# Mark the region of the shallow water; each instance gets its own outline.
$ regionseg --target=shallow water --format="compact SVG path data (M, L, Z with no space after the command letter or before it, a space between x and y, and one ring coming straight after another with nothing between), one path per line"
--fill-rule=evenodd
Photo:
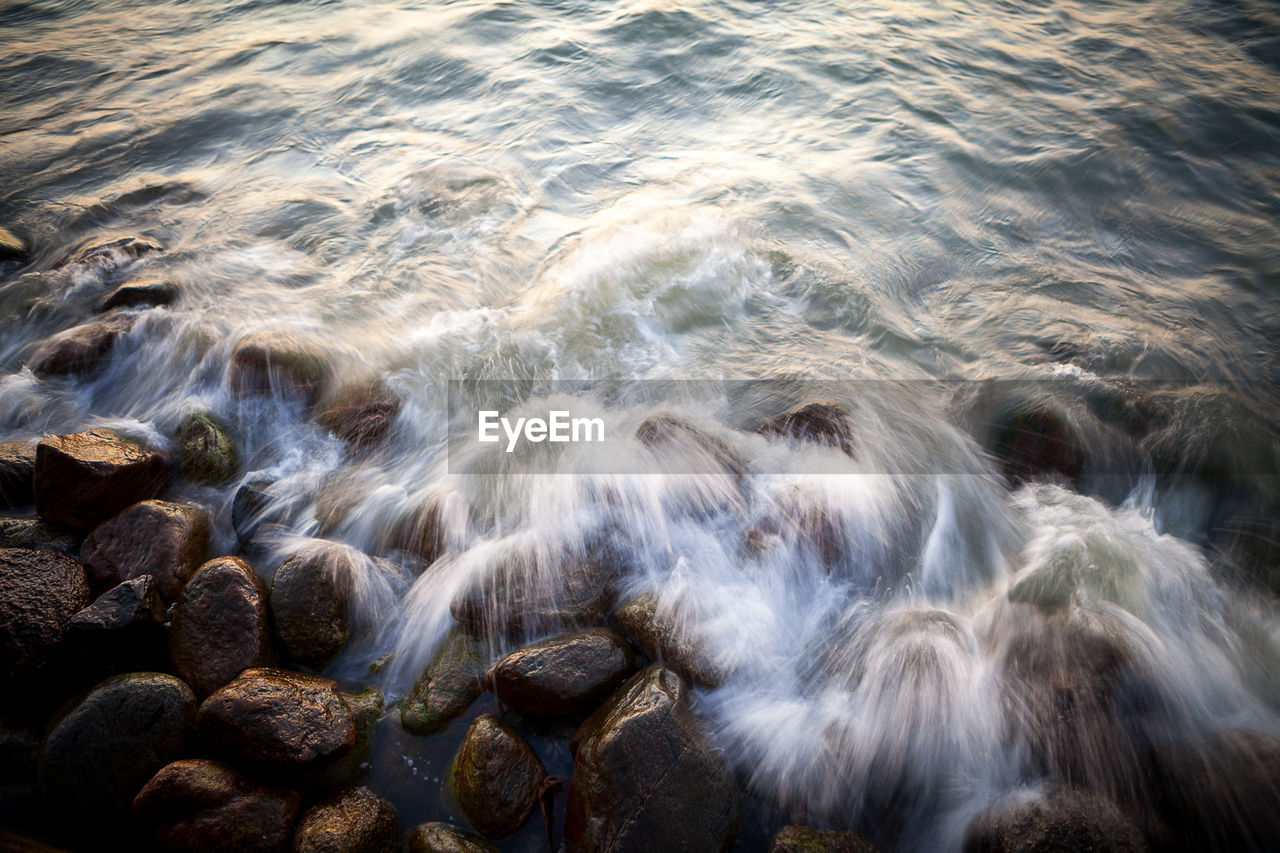
M784 814L866 831L889 849L956 848L968 817L997 796L1057 774L1109 793L1130 789L1140 743L1238 726L1280 734L1280 627L1272 596L1236 589L1253 568L1232 548L1232 531L1277 523L1277 375L1280 371L1280 15L1265 2L650 2L280 3L13 3L0 11L0 223L32 240L31 261L0 263L0 440L110 424L163 444L185 412L207 407L231 425L247 464L227 488L174 487L218 509L219 547L235 548L229 506L238 484L268 478L285 534L260 568L318 533L397 564L363 564L365 637L331 671L354 683L380 653L397 651L382 686L398 696L447 631L452 594L515 553L529 576L553 582L565 555L609 529L628 592L655 591L732 674L699 705L753 797L743 846L758 846ZM679 473L697 462L675 452L659 460L634 440L614 448L625 473L511 475L578 464L523 456L499 476L448 444L447 380L460 379L773 379L761 402L716 389L707 397L600 406L631 430L655 410L681 410L750 460L747 485ZM389 447L372 458L350 453L293 399L236 398L226 378L231 349L244 332L280 325L317 338L346 378L380 377L403 403ZM1090 454L1077 491L1042 485L1008 494L987 454L992 413L1018 395L1052 400L1081 432ZM180 282L181 301L145 314L92 378L39 381L23 365L46 336L81 322L115 282L154 274ZM1036 671L1075 667L1064 651L1075 637L1106 636L1126 649L1126 684L1157 709L1136 717L1098 708L1056 728L1035 716L1038 689L1005 677L1029 646ZM461 729L426 743L387 722L371 778L409 818L454 814L425 779L439 777ZM768 440L750 431L756 414L811 396L834 397L852 409L860 441L853 457ZM452 508L449 553L426 573L390 546L394 524L441 497ZM1050 574L1074 594L1073 621L1062 626L1009 599L1012 587ZM164 244L163 253L62 264L83 241L139 233ZM779 517L782 531L744 556L743 532ZM833 554L800 535L815 518L834 536ZM1119 399L1164 412L1135 428ZM570 768L560 739L538 745L561 773ZM1011 724L1001 703L1012 696L1034 710Z

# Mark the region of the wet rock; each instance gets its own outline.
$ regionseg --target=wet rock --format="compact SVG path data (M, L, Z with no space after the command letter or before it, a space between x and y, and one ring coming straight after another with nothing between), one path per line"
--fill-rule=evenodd
M782 436L796 441L834 447L852 458L854 451L854 439L852 419L847 409L840 404L830 401L814 401L796 406L768 421L760 429L761 434Z
M80 433L44 437L37 446L34 486L36 511L46 521L64 526L74 531L82 531L130 506L153 496L164 484L168 476L168 464L163 457L106 429L93 429Z
M49 551L74 556L79 554L80 540L75 534L62 527L47 522L37 517L14 517L0 516L0 548L22 548L34 550Z
M34 374L40 379L85 374L97 368L110 352L118 338L130 332L139 317L135 314L112 314L75 327L53 336L40 345L32 355L28 363Z
M164 247L156 241L141 236L130 235L116 237L98 238L87 242L57 265L62 266L69 264L90 264L106 267L118 266L146 256L164 251Z
M174 611L169 638L169 656L175 671L201 696L207 695L226 684L246 669L261 667L272 662L272 651L267 588L250 564L234 556L214 559L201 566L188 581Z
M16 507L31 504L34 499L35 444L23 441L0 442L0 507Z
M364 787L352 787L332 794L307 810L297 828L293 844L293 853L396 853L399 848L399 829L397 812L391 804Z
M247 480L237 489L232 501L231 512L232 525L239 541L244 546L253 547L258 540L260 533L264 535L282 525L285 520L285 512L278 508L272 509L274 499L271 488L275 480L268 476L256 475Z
M749 468L746 459L728 443L684 417L669 413L658 413L645 419L638 428L636 434L638 440L653 451L659 465L674 474L696 474L701 476L686 479L683 487L668 493L666 500L672 507L699 519L727 511L742 511L749 499Z
M300 809L300 797L295 791L255 783L228 765L207 759L186 759L166 765L143 787L133 802L133 811L153 824L155 837L164 849L175 851L253 851L257 853L281 853L288 850Z
M74 615L89 603L89 589L84 569L76 560L61 554L22 549L0 549L0 674L9 675L38 664L63 641Z
M276 634L289 657L305 665L319 668L328 663L347 642L350 629L349 614L350 578L345 566L337 564L340 558L333 552L309 551L288 557L276 571L272 581L270 604Z
M647 447L654 448L670 447L682 450L698 460L710 463L710 467L717 472L724 470L738 478L745 478L748 473L747 463L734 448L685 417L671 413L663 412L648 417L637 427L636 438Z
M727 850L736 836L742 817L735 785L718 752L711 747L690 705L692 689L678 674L662 666L652 666L635 675L577 731L570 745L576 761L566 808L565 839L569 852L583 851Z
M444 551L446 538L443 507L438 500L432 500L422 507L410 513L395 524L389 536L389 547L417 556L430 566Z
M1056 789L1041 797L1022 797L998 804L978 817L968 828L964 849L965 853L1077 853L1081 851L1097 851L1101 853L1137 853L1148 850L1141 834L1110 801L1073 789Z
M27 259L28 250L25 241L7 229L0 227L0 261L19 261Z
M465 632L454 630L445 640L440 649L414 686L401 711L401 723L406 730L416 735L427 735L440 730L462 713L480 696L484 689L485 661L481 642Z
M96 687L52 729L43 746L39 764L40 783L48 799L71 812L127 809L138 792L159 769L182 756L193 742L196 700L188 686L173 676L157 673L132 673L111 678Z
M555 571L538 571L517 560L500 565L477 584L464 590L451 603L451 613L460 624L477 635L516 637L524 635L595 625L603 622L612 598L613 574L601 561L570 557Z
M99 585L108 586L146 574L154 576L162 597L167 603L176 601L188 579L207 557L210 522L208 512L200 507L157 500L146 500L126 508L94 529L82 544L81 557L92 580Z
M350 709L356 723L356 739L353 747L342 752L318 772L311 773L299 784L309 789L324 791L355 784L365 776L371 756L376 727L385 712L385 701L381 692L375 688L369 687L355 693L342 692L341 696Z
M328 679L274 668L260 668L245 671L204 701L199 714L201 731L211 741L232 753L252 762L288 769L310 767L334 758L355 745L357 720L333 682Z
M481 836L462 830L443 822L431 822L418 825L409 834L407 838L408 853L497 853L497 848L487 843Z
M859 834L851 831L823 830L801 825L789 825L784 827L773 837L768 853L876 853L877 848Z
M1160 849L1204 851L1214 853L1273 850L1280 833L1280 739L1255 731L1234 729L1218 732L1203 742L1181 744L1164 751L1155 762L1157 784L1154 800L1168 833Z
M384 445L400 409L400 400L378 379L360 382L349 381L325 394L317 406L316 421L346 443L354 450L369 451Z
M92 604L76 613L69 624L72 633L93 634L121 631L139 625L160 626L166 621L167 608L160 595L155 579L150 575L143 575L123 582L99 596Z
M177 299L179 291L177 284L165 279L140 279L120 285L102 299L97 306L97 312L104 313L116 308L152 307L172 304Z
M522 714L537 716L575 716L590 713L634 672L634 655L625 638L610 629L596 628L557 636L527 646L508 655L495 665L490 677L494 692L503 703Z
M1064 417L1046 406L1035 404L1024 404L1004 413L998 418L991 444L992 452L999 462L1001 471L1010 485L1015 487L1027 481L1044 477L1060 477L1075 483L1084 469L1085 450L1077 433Z
M149 574L124 582L99 596L92 604L75 615L69 627L64 661L80 680L96 681L121 672L168 669L168 662L164 654L167 608L161 598L155 581Z
M230 371L231 390L238 395L273 394L300 397L309 404L314 403L329 375L330 367L327 359L316 345L297 334L284 330L266 330L251 333L241 338L233 350Z
M482 713L469 727L453 763L452 778L458 803L470 824L487 837L499 839L515 834L529 819L537 807L547 775L542 763L523 738L492 715Z
M15 832L6 828L0 827L0 849L8 853L67 853L63 848L53 846L44 842Z
M193 482L217 486L224 485L234 477L240 466L239 454L234 440L223 425L210 415L203 412L196 412L187 416L178 428L176 439L179 449L182 473Z
M699 641L687 633L673 616L659 609L656 596L646 593L623 602L613 613L613 622L650 660L664 663L694 683L706 687L717 687L724 681L725 673L706 653Z

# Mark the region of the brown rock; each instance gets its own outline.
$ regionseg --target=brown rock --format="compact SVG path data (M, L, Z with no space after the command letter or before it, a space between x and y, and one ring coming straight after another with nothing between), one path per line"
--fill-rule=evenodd
M367 381L349 381L326 394L317 407L316 420L336 436L349 444L354 450L365 451L375 449L384 444L400 410L400 400L378 379Z
M76 613L70 624L70 632L97 635L103 632L121 631L140 624L159 626L166 620L167 609L160 595L155 579L150 575L143 575L121 583L99 596L92 604Z
M37 444L34 487L35 506L39 515L47 521L81 532L135 503L151 497L163 486L168 476L168 466L164 458L106 429L94 429L75 434L47 436Z
M590 713L627 679L635 669L634 655L625 638L610 629L594 628L553 637L522 648L508 655L496 664L491 673L491 681L495 695L504 703L520 713L536 716L576 716Z
M166 765L146 784L133 801L133 811L153 824L155 837L165 849L173 851L252 851L256 853L282 853L288 849L300 809L300 797L296 791L256 784L226 764L206 759L186 759Z
M296 831L292 848L295 853L396 853L399 848L399 828L397 812L391 804L364 787L353 787L333 793L306 811Z
M742 818L735 784L719 753L712 748L690 706L691 688L678 674L662 666L652 666L636 674L581 726L570 745L576 762L566 808L565 841L570 853L582 851L727 850L735 838Z
M31 504L35 498L33 488L36 450L34 444L23 441L0 442L0 507L16 507Z
M32 355L29 364L34 374L41 379L63 376L85 374L95 369L108 354L118 338L132 330L138 318L136 314L113 314L89 322L60 333L46 340Z
M61 554L21 549L0 549L0 673L8 675L37 664L64 639L71 621L75 614L89 603L89 589L84 569L76 560Z
M347 642L350 629L349 612L350 574L337 551L311 550L288 557L277 569L272 580L270 603L276 634L289 657L305 665L319 668L328 663Z
M231 389L236 395L259 394L276 394L303 398L307 404L314 403L329 375L330 367L325 356L313 343L288 330L265 330L247 334L237 343L233 351L230 372Z
M768 853L877 853L877 848L859 834L851 831L823 830L801 825L789 825L784 827L773 837Z
M1050 477L1060 477L1074 483L1083 471L1085 459L1085 450L1078 434L1067 420L1047 406L1029 403L1017 406L1002 415L996 426L992 442L992 453L1000 462L1001 470L1009 484L1015 487L1028 480Z
M850 457L854 454L854 440L852 420L847 409L840 404L830 401L814 401L796 406L765 423L760 430L762 434L783 436L797 441L835 447Z
M407 841L408 853L497 853L497 848L487 843L481 836L462 830L443 822L431 822L418 825L409 833Z
M969 827L964 847L965 853L1077 853L1082 850L1100 853L1137 853L1148 849L1138 830L1108 800L1074 789L1056 789L1045 796L1032 799L1021 798L997 804L977 818Z
M208 550L209 516L207 511L199 507L156 500L146 500L128 507L94 529L82 544L81 558L92 579L100 585L112 585L145 574L154 576L163 599L167 602L175 602L188 579L205 559Z
M22 548L34 550L51 551L78 558L80 540L75 534L59 526L51 524L37 517L16 517L0 516L0 548Z
M452 780L459 805L472 826L488 837L499 839L515 834L528 820L537 807L547 774L541 762L523 738L492 715L482 713L469 727L453 763Z
M176 440L179 447L182 473L193 482L211 485L225 485L234 477L240 466L239 453L234 440L224 426L209 413L195 412L184 418L177 431Z
M239 557L221 557L208 562L199 568L187 583L175 610L169 635L169 655L176 672L201 696L208 695L229 682L246 669L260 667L272 662L267 589L252 567Z
M28 249L24 241L7 229L0 227L0 261L26 260Z
M61 266L72 263L79 264L91 264L104 267L116 267L148 255L164 251L163 245L151 239L134 235L116 237L96 238L85 243L57 265Z
M122 284L104 297L97 306L97 311L106 312L116 308L151 307L171 304L178 298L179 288L174 282L163 279L140 279Z
M40 783L48 799L71 812L128 808L137 792L160 768L182 756L193 741L196 700L188 687L173 676L157 673L132 673L108 679L96 687L52 729L43 746L39 766Z
M418 556L428 565L434 562L444 551L446 539L444 521L444 512L439 501L433 500L398 521L389 534L391 548Z
M462 591L451 604L451 613L459 623L477 635L513 637L590 626L603 622L612 598L613 576L600 561L570 557L556 572L529 571L518 559L503 565L491 572L479 583Z
M613 620L623 633L652 661L664 663L694 683L701 686L715 688L723 682L726 673L705 653L700 642L689 635L673 617L659 609L655 595L646 593L624 602L613 612Z
M250 761L288 769L304 768L332 759L354 746L356 738L356 718L333 682L324 678L272 668L260 668L246 671L206 699L200 709L200 729L212 742Z
M404 728L413 734L426 735L440 730L462 713L480 696L484 689L485 664L481 642L465 632L455 630L446 638L436 656L426 668L414 686L401 711L401 722Z

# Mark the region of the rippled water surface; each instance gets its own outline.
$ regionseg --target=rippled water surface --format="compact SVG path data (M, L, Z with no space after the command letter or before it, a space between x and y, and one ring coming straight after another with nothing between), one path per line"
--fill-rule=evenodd
M324 535L412 570L368 577L360 615L370 630L331 671L354 681L381 652L398 652L382 684L395 699L448 630L451 596L515 552L533 578L554 577L564 554L606 529L619 532L627 592L655 591L732 675L698 705L752 800L741 844L753 850L787 817L862 829L889 850L959 849L966 820L997 796L1056 776L1143 803L1141 744L1239 727L1280 734L1280 629L1272 593L1236 592L1263 570L1235 549L1234 531L1276 531L1280 341L1280 12L1264 0L1111 2L750 2L159 3L14 2L0 8L0 224L31 241L31 259L0 263L0 440L107 424L163 444L186 412L209 408L230 424L247 462L235 483L216 489L178 483L174 493L215 507L220 547L235 548L229 504L241 483L268 479L283 532L264 574L301 538ZM733 501L674 472L649 476L463 477L446 454L445 381L456 379L772 379L803 399L803 380L858 381L821 387L851 409L861 438L853 458L764 440L729 395L708 404L667 401L752 461L754 474ZM282 327L320 342L342 378L380 377L402 404L389 447L374 457L352 454L292 400L233 396L226 374L234 342L252 330ZM1075 491L1047 484L1008 493L985 452L987 422L963 380L1024 379L1066 411L1092 453ZM179 282L179 302L144 313L92 376L38 380L25 365L45 337L89 319L96 301L118 282L156 274ZM387 722L370 777L409 820L456 815L435 784L462 729L425 746ZM1120 644L1144 711L1090 708L1053 723L1036 715L1044 680L1060 685L1085 665L1067 652L1092 636ZM420 576L388 542L395 523L440 500L455 508L448 555ZM772 518L827 525L836 557L783 529L768 548L744 557L743 532ZM1043 577L1070 586L1070 616L1036 617L1010 590ZM145 235L164 251L65 263L86 240ZM1116 424L1098 399L1151 402L1168 417ZM562 739L536 740L553 772L572 769ZM621 415L632 427L663 405Z

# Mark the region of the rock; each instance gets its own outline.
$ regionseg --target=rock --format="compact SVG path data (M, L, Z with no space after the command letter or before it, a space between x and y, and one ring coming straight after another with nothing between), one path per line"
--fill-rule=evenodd
M35 498L33 488L36 450L33 444L23 441L0 442L0 507L16 507L31 504Z
M689 419L672 413L662 412L648 417L637 427L636 438L647 447L654 448L668 447L679 450L696 463L703 463L707 472L727 472L740 481L745 480L749 471L746 460L729 444L708 432Z
M457 828L442 822L431 822L418 825L409 834L407 840L408 853L497 853L497 848L489 844L480 836Z
M20 261L26 259L28 252L27 246L23 240L7 229L0 227L0 261Z
M110 675L131 671L167 669L169 664L164 655L167 609L152 575L144 575L122 583L99 596L92 604L75 615L71 622L67 638L68 655L66 659L81 679L100 680Z
M164 484L168 476L168 466L164 458L106 429L92 429L81 433L45 437L38 443L35 469L34 496L37 513L46 521L64 526L74 531L82 531L130 506L153 496Z
M300 797L296 791L254 783L227 764L205 759L185 759L166 765L143 787L133 802L133 811L153 824L156 840L169 851L252 851L256 853L282 853L288 850L300 809Z
M122 284L109 293L98 303L97 312L104 313L116 308L151 307L169 305L177 299L179 290L175 282L163 279L140 279Z
M74 533L36 517L14 517L0 516L0 548L20 548L55 552L75 557L79 555L80 540Z
M21 549L0 549L0 674L7 676L38 664L63 641L74 615L89 603L89 589L84 569L76 560L61 554Z
M399 829L397 812L391 804L364 787L353 787L333 793L310 808L303 816L294 837L293 853L396 853L399 849Z
M328 663L347 642L350 629L349 615L350 575L335 552L309 551L288 557L277 569L272 582L270 603L276 634L289 657L305 665L319 668Z
M635 669L634 655L625 638L610 629L596 628L553 637L522 648L508 655L496 664L490 676L495 695L505 704L520 713L535 716L576 716L590 713L624 682Z
M1041 797L1020 797L996 805L976 818L968 829L963 853L1077 853L1082 850L1100 853L1137 853L1148 850L1141 834L1109 801L1076 789L1056 789Z
M28 363L34 374L40 379L85 374L95 370L109 353L118 338L132 330L138 318L137 314L113 314L72 328L53 336L40 345L32 355Z
M692 688L673 671L657 664L637 673L582 725L570 743L576 763L568 794L565 823L565 842L570 853L582 851L728 850L741 823L741 810L734 782L719 752L712 748L690 706Z
M249 761L288 770L310 767L334 758L354 746L356 738L356 718L333 682L328 679L274 668L260 668L246 671L211 695L201 706L199 715L201 731L210 741Z
M675 474L695 474L699 476L676 480L678 488L668 490L663 500L671 507L696 518L705 518L724 512L741 512L750 500L749 468L746 458L727 442L684 417L668 413L657 413L641 423L636 432L637 439L653 451L660 469Z
M234 440L223 426L209 414L202 412L195 412L184 418L177 432L176 439L179 449L182 473L192 482L217 486L225 485L234 477L240 466L239 454Z
M75 614L70 623L70 632L96 635L102 632L112 632L124 630L139 624L158 626L166 622L167 608L160 596L157 584L152 575L142 575L121 583L101 595L88 606Z
M429 565L434 562L445 550L446 533L444 523L444 511L439 500L433 500L399 520L392 529L389 535L389 544L391 548L416 555Z
M851 417L847 409L840 404L830 401L814 401L796 406L766 422L760 429L761 434L782 436L796 441L834 447L852 458L854 451L854 437Z
M230 369L230 386L235 395L272 394L300 397L309 405L318 397L331 369L327 359L315 345L294 333L286 330L266 330L247 334L237 343L233 351Z
M613 575L601 561L571 557L556 571L540 571L528 567L516 560L501 565L487 575L477 584L462 591L451 604L451 613L460 624L478 635L514 637L595 625L603 622L612 598Z
M57 265L62 266L73 263L78 264L92 264L105 267L119 266L148 255L164 251L164 246L146 237L130 235L112 238L100 238L87 242Z
M400 410L400 401L380 380L374 379L370 381L348 382L327 393L317 407L316 421L350 446L353 450L366 451L376 449L384 444Z
M274 497L271 492L271 486L276 482L272 478L262 475L254 475L237 488L232 501L231 513L232 525L241 544L247 546L253 544L260 531L265 533L283 524L286 520L284 511L278 507L273 508Z
M401 723L406 730L416 735L427 735L440 730L462 713L480 696L484 689L485 667L481 642L465 632L455 630L446 638L436 656L426 668L414 686L401 711Z
M305 781L300 783L304 787L318 791L326 791L355 784L367 775L377 723L385 714L385 701L381 692L375 688L369 687L355 693L342 692L341 696L350 709L356 724L356 738L354 746L323 767L320 772L309 774Z
M807 826L795 825L784 826L774 837L769 848L769 853L877 853L877 848L859 834L851 831L822 830Z
M547 776L544 766L523 738L492 715L482 713L469 727L453 763L452 780L459 805L470 824L487 837L499 839L513 835L526 823L537 807Z
M1084 448L1075 430L1061 415L1046 406L1035 404L1022 404L1004 413L998 420L992 442L992 452L1000 464L1001 471L1010 485L1015 487L1027 481L1044 477L1061 477L1074 484L1083 470L1085 458Z
M214 559L201 566L188 581L174 611L169 637L169 656L176 673L188 683L198 695L205 696L226 684L246 669L261 667L273 662L267 589L253 568L243 559L231 556Z
M63 848L55 847L44 842L15 832L6 828L0 827L0 849L7 853L67 853Z
M185 753L193 741L196 701L190 689L175 677L158 673L132 673L111 678L98 685L52 729L44 744L39 761L40 784L47 798L62 808L77 813L128 808L138 791L156 772Z
M81 546L81 559L94 582L103 585L112 585L145 574L154 576L163 599L167 602L176 601L188 579L203 562L207 554L210 522L208 512L200 507L157 500L146 500L128 507L95 528Z
M646 593L623 602L613 613L613 620L622 632L652 661L664 663L694 683L706 687L716 688L723 682L725 674L717 664L707 656L700 642L687 634L675 618L659 609L655 595Z

